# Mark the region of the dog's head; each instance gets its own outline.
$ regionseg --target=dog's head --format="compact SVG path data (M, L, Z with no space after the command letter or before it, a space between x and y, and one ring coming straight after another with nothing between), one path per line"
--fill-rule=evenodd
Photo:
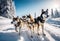
M11 23L12 24L17 24L18 20L19 22L19 17L17 16L18 17L13 17L13 19Z
M25 20L30 21L31 19L31 14L29 14L28 16L27 14L27 19Z
M44 20L49 17L48 12L48 8L45 12L42 8L42 12L41 16L43 17L43 21Z
M26 16L28 17L26 18L31 18L31 14L30 14Z
M23 19L26 19L26 16L22 16Z

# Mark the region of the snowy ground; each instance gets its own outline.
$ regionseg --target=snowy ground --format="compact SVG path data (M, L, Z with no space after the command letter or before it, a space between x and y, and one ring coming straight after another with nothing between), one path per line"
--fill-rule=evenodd
M45 26L45 32L46 36L42 36L42 35L39 36L35 34L33 34L33 38L30 37L30 31L25 28L27 27L25 27L21 29L21 32L20 37L17 32L15 32L13 24L9 23L11 22L11 20L6 18L0 17L0 41L60 41L60 19L59 21L60 18L52 19L47 19L49 20L45 23L44 28Z

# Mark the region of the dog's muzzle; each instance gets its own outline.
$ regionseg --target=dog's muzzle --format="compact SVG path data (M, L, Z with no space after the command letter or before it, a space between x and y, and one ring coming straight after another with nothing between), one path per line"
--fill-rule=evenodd
M17 24L17 21L13 21L13 22L10 23L12 24Z
M10 23L13 24L13 22Z
M47 19L49 16L50 15L47 15Z

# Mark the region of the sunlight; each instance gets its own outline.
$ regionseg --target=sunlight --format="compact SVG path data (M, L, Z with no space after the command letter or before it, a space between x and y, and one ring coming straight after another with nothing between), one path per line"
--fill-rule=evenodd
M52 8L53 8L53 10L60 8L59 7L59 5L58 4L54 4Z
M60 1L58 0L54 0L53 3L52 5L51 3L53 10L60 8L59 7L59 5Z
M21 35L20 40L17 41L24 41L24 39Z

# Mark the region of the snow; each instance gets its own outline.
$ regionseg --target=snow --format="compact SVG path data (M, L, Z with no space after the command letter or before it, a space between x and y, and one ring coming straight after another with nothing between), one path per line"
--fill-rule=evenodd
M60 18L58 19L56 18L56 19L48 19L48 21L44 24L44 27L45 29L44 29L44 32L45 32L46 36L43 36L41 33L39 37L36 33L32 33L33 36L33 38L31 38L31 31L27 29L27 27L25 26L23 28L22 27L20 32L20 37L19 35L18 32L15 32L15 28L13 24L11 24L11 22L12 20L11 19L8 19L0 16L0 41L60 41L60 29L59 26L57 26L57 25L60 25L60 24L57 24L57 20L59 20ZM55 27L54 25L56 25ZM55 24L53 25L53 24ZM53 20L53 21L52 21ZM56 24L57 24L57 25Z
M49 32L50 35L55 39L55 41L60 41L60 24L59 23L60 23L60 20L59 20L60 18L54 18L54 19L52 18L52 19L50 19L50 22L45 24L45 27L47 27L45 28L46 31ZM52 21L53 21L53 22ZM53 25L54 24L54 25ZM58 26L59 25L59 26Z

